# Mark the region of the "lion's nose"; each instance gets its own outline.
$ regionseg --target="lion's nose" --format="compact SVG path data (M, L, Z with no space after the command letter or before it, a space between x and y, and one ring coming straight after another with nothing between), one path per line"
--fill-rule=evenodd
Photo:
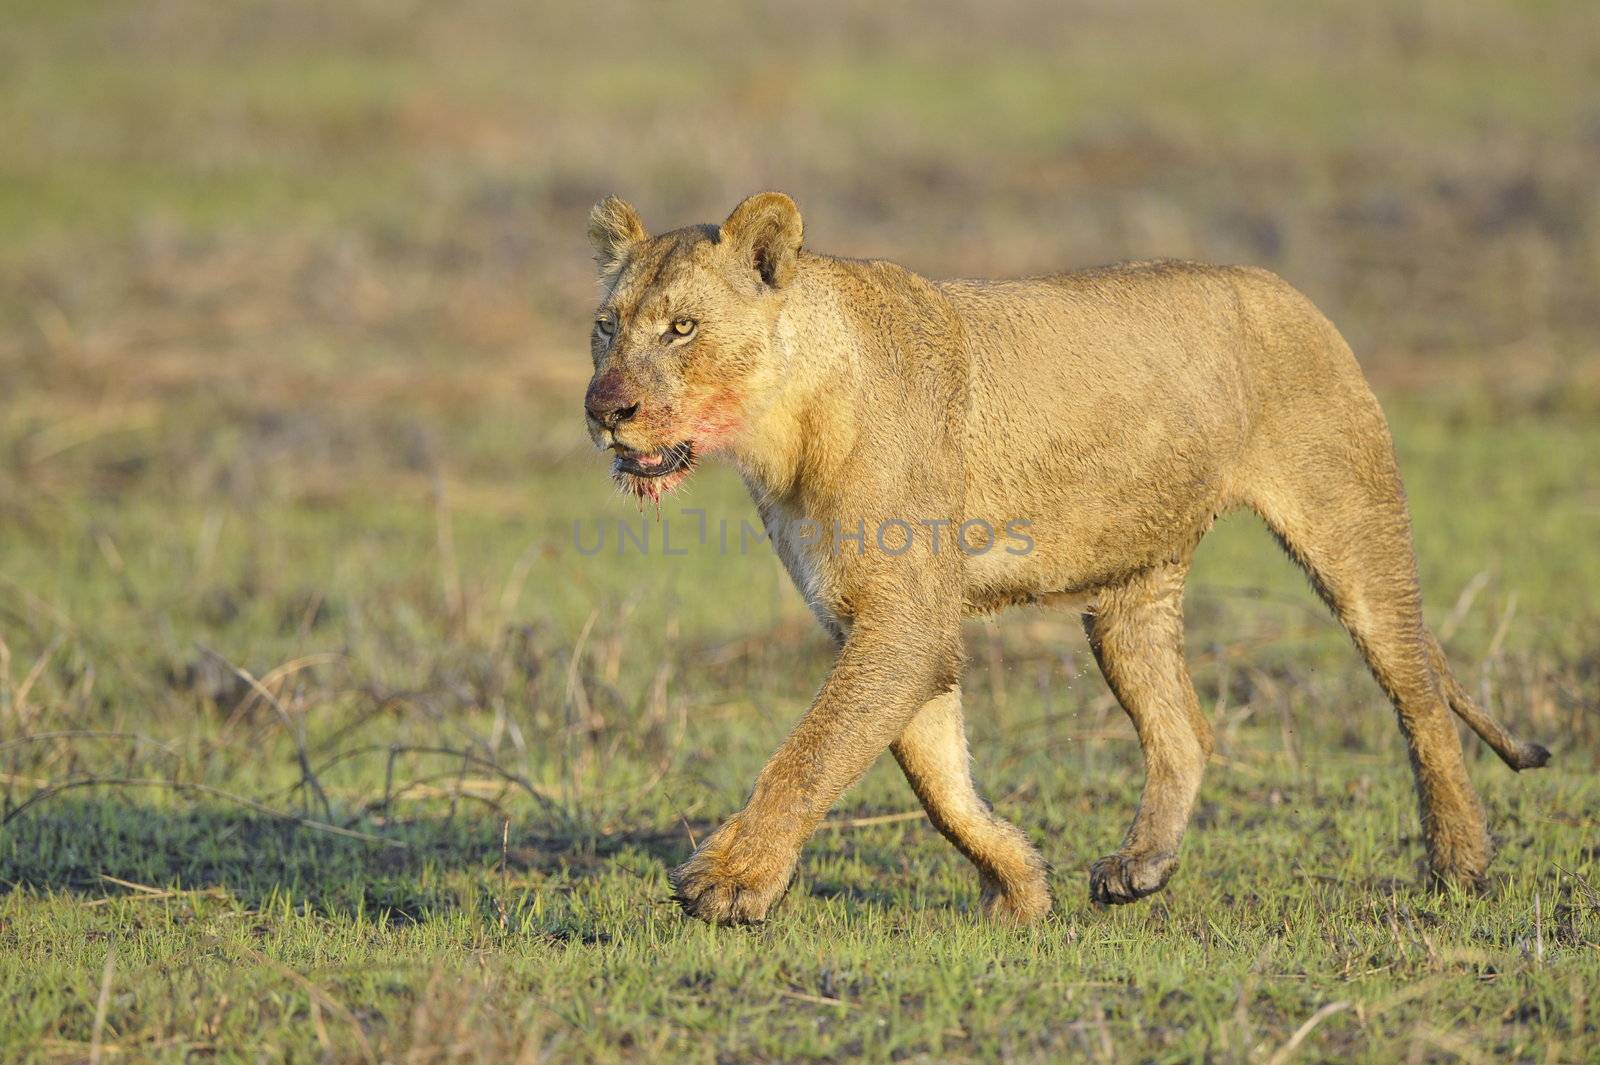
M586 408L590 416L608 429L613 429L635 416L639 408L639 404L635 403L623 407L599 408L590 406Z
M608 429L613 429L634 417L639 409L639 403L626 394L617 379L613 377L604 377L592 383L585 397L585 408L588 416Z

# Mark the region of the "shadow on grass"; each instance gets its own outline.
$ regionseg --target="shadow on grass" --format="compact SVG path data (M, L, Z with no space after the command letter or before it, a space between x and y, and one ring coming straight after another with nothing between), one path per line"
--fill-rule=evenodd
M503 840L504 820L467 814L413 817L389 827L381 838L346 837L266 814L200 805L189 808L145 805L107 797L59 798L24 812L0 830L0 891L26 890L102 899L140 892L139 887L191 891L220 888L252 909L286 902L331 915L361 913L386 922L423 922L474 906L479 887L501 887L508 876L520 887L544 874L570 881L601 876L621 854L669 865L683 859L689 848L683 831L638 830L599 836L558 835L513 820Z

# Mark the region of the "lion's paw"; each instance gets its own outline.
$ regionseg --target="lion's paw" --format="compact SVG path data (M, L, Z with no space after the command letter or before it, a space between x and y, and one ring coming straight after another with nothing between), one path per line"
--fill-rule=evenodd
M750 924L762 922L771 906L785 893L793 872L796 857L791 851L743 834L735 819L707 838L687 861L668 874L675 898L689 915L716 924Z
M1090 894L1092 901L1102 904L1121 904L1133 902L1161 889L1177 866L1176 854L1170 852L1161 852L1143 856L1118 853L1101 858L1092 865L1090 871Z
M1021 925L1031 924L1049 913L1052 901L1045 879L1041 874L1037 879L1007 886L985 879L982 900L984 912L990 919L1003 923Z

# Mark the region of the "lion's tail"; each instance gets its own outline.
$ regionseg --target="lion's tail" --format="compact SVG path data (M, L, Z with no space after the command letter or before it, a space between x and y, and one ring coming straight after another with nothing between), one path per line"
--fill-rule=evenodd
M1437 638L1430 631L1426 633L1431 666L1451 709L1515 771L1546 766L1551 753L1541 745L1516 739L1498 722L1475 703L1453 675Z

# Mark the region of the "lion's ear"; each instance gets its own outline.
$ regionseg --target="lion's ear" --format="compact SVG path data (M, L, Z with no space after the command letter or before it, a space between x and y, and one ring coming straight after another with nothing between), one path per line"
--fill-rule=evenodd
M636 210L625 201L615 196L608 196L590 210L588 222L588 237L595 253L595 259L602 274L611 270L627 253L632 246L646 239L648 235Z
M803 236L803 224L798 208L790 197L780 192L764 192L749 197L736 207L721 227L720 238L772 287L782 287L792 279Z

